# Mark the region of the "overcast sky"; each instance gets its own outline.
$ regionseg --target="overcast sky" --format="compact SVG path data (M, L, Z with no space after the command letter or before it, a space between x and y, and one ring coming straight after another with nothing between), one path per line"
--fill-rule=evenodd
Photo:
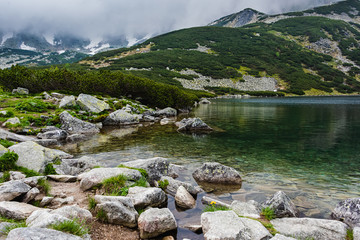
M116 36L124 34L128 36L132 36L167 32L173 30L190 27L205 25L219 18L232 13L237 12L249 7L267 13L276 13L298 9L303 9L315 4L330 2L330 0L210 0L0 0L0 29L7 32L28 30L33 32L50 33L70 33L77 35L93 38L100 38L103 36Z

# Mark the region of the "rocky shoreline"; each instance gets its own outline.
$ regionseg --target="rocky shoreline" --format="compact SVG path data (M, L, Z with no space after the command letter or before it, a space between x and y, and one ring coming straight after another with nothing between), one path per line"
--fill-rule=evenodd
M141 159L123 163L119 166L112 168L99 167L96 161L86 156L75 160L71 155L59 150L48 148L46 146L67 142L80 141L90 135L99 133L103 125L120 126L160 121L164 124L175 124L177 111L171 108L152 110L144 108L141 114L139 109L129 104L104 116L101 124L90 123L74 117L67 111L63 111L60 115L61 128L51 127L44 128L36 137L24 136L1 129L0 138L18 142L12 146L0 149L3 156L9 151L15 153L18 157L16 165L43 174L39 176L28 177L21 171L12 170L3 172L0 177L5 180L4 175L8 175L7 180L0 184L0 239L101 239L101 233L95 231L98 224L107 224L104 229L121 226L124 232L130 232L122 238L115 232L109 239L176 239L176 233L179 228L185 228L207 239L353 239L360 239L360 199L348 199L333 207L332 219L298 218L299 211L288 196L280 190L264 202L248 201L236 201L225 203L208 195L207 189L230 187L240 188L242 183L241 174L236 170L218 163L206 163L193 171L192 176L198 185L191 184L186 181L180 181L183 167L173 164L167 159L161 158ZM80 105L82 111L99 113L110 107L103 101L84 94L76 98L72 96L64 96L58 102L62 107ZM205 207L204 211L195 216L198 222L180 226L172 210L168 208L169 199L174 199L176 208L186 211L197 207L199 197ZM210 127L197 118L188 118L176 123L180 131L190 132L195 131L213 131ZM58 223L81 222L79 229L86 228L87 223L93 222L91 230L79 236L55 230ZM81 106L79 99L87 99L91 104ZM53 190L49 191L46 184L53 185ZM69 100L70 105L64 104L65 100ZM205 99L201 104L210 104Z

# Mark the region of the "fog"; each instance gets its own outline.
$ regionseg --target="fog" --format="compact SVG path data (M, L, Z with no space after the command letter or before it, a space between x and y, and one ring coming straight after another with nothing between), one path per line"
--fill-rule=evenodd
M0 0L0 30L4 32L27 32L49 34L59 33L92 38L113 37L124 35L129 37L151 35L162 33L178 29L205 25L223 16L249 8L253 8L259 11L270 14L296 10L302 10L313 6L331 2L327 0L233 0L131 0L64 0L60 1L50 0Z

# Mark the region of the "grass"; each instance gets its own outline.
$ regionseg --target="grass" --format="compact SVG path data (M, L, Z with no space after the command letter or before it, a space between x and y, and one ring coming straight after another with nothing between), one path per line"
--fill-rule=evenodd
M224 206L215 205L217 204L215 202L211 202L211 204L206 206L203 210L203 212L209 212L222 211L226 211L230 210L230 209Z
M44 171L44 175L57 175L57 173L54 167L53 168L53 163L50 163L46 165Z
M352 229L348 229L346 235L346 240L353 240L354 238L353 234L353 230Z
M40 189L40 190L44 191L45 195L49 196L50 195L51 187L47 180L42 178L40 179L39 179L37 184Z
M3 231L3 233L7 235L10 231L14 229L19 228L27 227L25 220L23 221L14 223L11 225L5 227Z
M163 180L159 180L158 182L159 188L161 188L164 192L169 184L169 182L166 178L165 180L161 181Z
M89 197L88 200L88 208L90 211L95 210L95 208L97 204L94 198L93 197Z
M68 220L61 222L60 222L53 224L50 226L52 229L68 233L81 237L89 233L89 229L86 225L84 221L81 221L77 219L72 219L74 220Z
M10 146L14 145L14 143L5 139L0 139L0 144L6 148L10 147Z
M6 172L4 172L2 177L0 179L0 183L2 183L10 180L10 174L7 170Z
M274 210L269 207L265 207L267 208L263 208L261 212L261 214L265 219L269 221L275 218L276 216L274 212Z
M138 170L144 178L147 178L148 176L148 174L146 170L145 169L130 167L126 166L122 164L121 164L117 166L119 167L117 168L125 168L129 169Z
M1 156L0 157L0 172L7 171L11 170L16 168L16 164L15 164L18 159L18 155L16 153L8 151Z
M106 212L101 208L97 211L96 217L98 217L96 218L103 222L107 222L108 220Z
M121 195L121 189L124 187L127 180L127 177L121 174L120 175L106 179L102 182L102 187L106 195Z

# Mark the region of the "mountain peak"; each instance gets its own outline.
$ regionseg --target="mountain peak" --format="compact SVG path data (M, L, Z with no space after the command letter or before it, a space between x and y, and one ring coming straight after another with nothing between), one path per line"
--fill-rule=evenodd
M237 13L231 14L213 22L208 25L211 26L215 26L234 27L240 27L250 23L253 23L258 21L259 17L265 16L265 14L250 8L247 8Z

